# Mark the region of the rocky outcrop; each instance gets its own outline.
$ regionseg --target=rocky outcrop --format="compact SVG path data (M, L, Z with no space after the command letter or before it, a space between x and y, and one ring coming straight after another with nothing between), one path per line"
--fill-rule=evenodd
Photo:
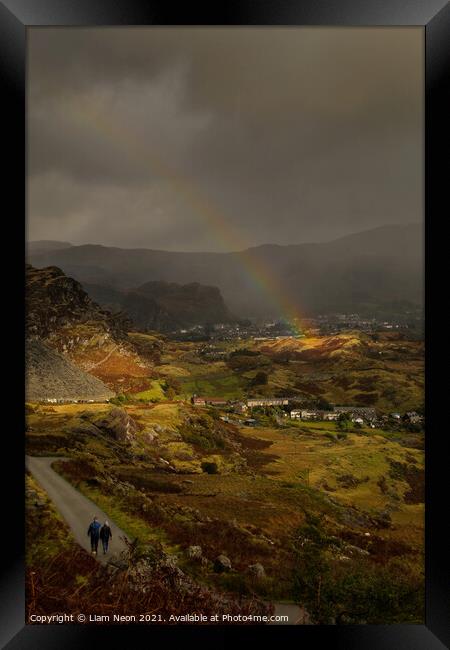
M214 571L217 573L229 572L231 569L231 562L229 558L223 554L219 554L221 555L217 556L214 562Z
M151 330L167 332L184 327L209 323L230 322L233 318L225 304L220 291L217 287L209 286L198 283L192 283L184 285L159 281L151 281L131 290L123 291L117 289L96 284L85 283L84 287L93 298L106 309L116 313L123 312L130 318L136 328L145 331Z
M121 442L133 442L139 430L139 428L135 420L127 414L125 410L118 408L114 408L102 418L95 422L96 426L104 433Z
M58 267L49 267L41 269L37 269L27 264L26 269L26 333L29 338L36 337L43 339L52 340L65 328L85 323L95 323L99 334L118 340L124 340L125 333L119 320L100 308L88 295L77 281L67 276Z
M91 299L78 282L67 276L57 266L37 269L27 264L26 271L26 335L28 340L41 340L58 352L66 356L80 369L95 376L115 391L125 392L134 388L141 389L143 381L151 373L152 361L147 356L141 357L128 334L129 323L123 315L119 314L114 315L103 309Z
M260 580L265 579L266 575L264 567L261 563L254 563L256 564L249 565L247 569L247 571L248 575L252 577L253 579Z

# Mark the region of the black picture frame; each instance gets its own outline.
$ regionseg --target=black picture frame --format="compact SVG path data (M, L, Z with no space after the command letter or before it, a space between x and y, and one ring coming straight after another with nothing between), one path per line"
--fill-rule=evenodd
M8 399L4 404L2 482L2 532L8 544L0 568L0 645L11 650L30 648L67 650L107 643L112 647L136 647L135 634L144 635L146 644L166 643L175 633L186 643L225 645L239 641L251 644L264 640L273 643L288 641L306 647L325 641L324 647L411 650L436 650L450 646L449 551L445 503L448 436L442 414L446 407L444 378L438 381L439 365L445 372L445 299L444 270L446 241L439 229L444 225L448 182L446 175L446 133L448 106L447 80L449 76L450 6L445 0L309 0L264 0L228 1L216 6L202 7L188 3L178 6L159 0L4 0L0 5L0 78L2 86L3 130L3 157L6 167L3 189L3 253L12 251L12 260L3 263L4 333L2 342L14 340L13 360L2 364L8 376ZM26 35L28 26L81 26L85 25L231 25L423 26L425 42L425 148L426 346L426 625L358 626L239 627L216 628L206 627L160 628L126 626L112 628L75 625L25 626L24 567L24 290L24 275L26 138L25 129ZM432 303L432 294L440 294L440 299Z

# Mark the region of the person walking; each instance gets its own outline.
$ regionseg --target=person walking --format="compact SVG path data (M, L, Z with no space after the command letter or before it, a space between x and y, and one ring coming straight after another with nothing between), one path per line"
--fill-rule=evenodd
M87 533L90 538L91 544L91 553L96 556L97 553L99 539L99 536L101 525L98 521L96 516L94 516L93 520L90 525L88 529Z
M108 521L105 521L100 531L100 538L102 542L103 550L104 554L106 554L108 550L109 541L112 536L111 528L110 527Z

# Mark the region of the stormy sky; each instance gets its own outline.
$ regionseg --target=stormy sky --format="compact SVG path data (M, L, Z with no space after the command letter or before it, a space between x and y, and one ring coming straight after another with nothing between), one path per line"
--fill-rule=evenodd
M423 29L413 28L35 28L28 30L28 240L47 239L118 246L190 251L227 251L268 243L285 244L329 240L346 234L383 225L421 221L423 201Z

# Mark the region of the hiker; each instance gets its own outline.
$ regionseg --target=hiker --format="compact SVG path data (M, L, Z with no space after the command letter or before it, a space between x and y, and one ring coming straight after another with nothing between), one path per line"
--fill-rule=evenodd
M87 532L88 536L90 536L91 544L91 553L95 556L97 553L99 538L99 533L101 525L98 521L96 516L94 516L93 520L90 525Z
M105 521L100 531L100 538L102 542L103 550L105 555L108 550L109 539L112 538L112 533L108 521Z

